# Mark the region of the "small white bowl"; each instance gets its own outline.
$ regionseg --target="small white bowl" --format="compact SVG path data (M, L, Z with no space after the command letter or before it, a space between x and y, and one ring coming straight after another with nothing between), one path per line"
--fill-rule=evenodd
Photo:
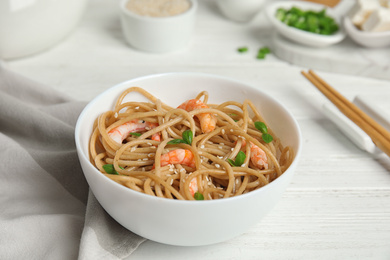
M142 51L157 53L162 53L175 51L183 48L189 44L194 29L196 17L196 12L198 5L197 0L188 0L190 3L190 8L183 13L177 15L161 17L152 17L139 15L127 9L126 5L129 0L123 0L120 2L122 30L126 41L133 47Z
M345 17L343 21L343 23L345 30L350 38L358 44L365 47L372 48L381 48L385 47L390 46L390 31L382 32L368 32L362 31L355 27L349 17Z
M303 1L282 1L273 3L267 6L266 10L266 14L268 18L281 35L295 42L305 45L313 47L324 47L335 44L343 40L346 35L342 28L341 20L340 16L336 14L333 9L328 7L324 5ZM302 10L312 10L319 11L325 8L328 15L335 19L339 26L339 30L335 34L331 35L322 35L304 31L287 25L277 19L275 15L278 8L291 9L294 5Z
M90 102L81 113L77 122L75 132L75 140L78 154L83 171L91 189L97 199L107 212L124 227L141 236L161 243L184 246L193 246L206 245L225 241L243 233L255 224L275 206L293 177L301 152L302 141L300 129L296 121L288 109L266 93L266 86L260 84L256 88L249 86L244 83L223 77L196 73L166 73L133 79L115 86L105 91ZM248 98L252 100L276 135L280 138L284 145L290 145L295 153L295 157L291 165L279 178L267 185L254 191L235 197L216 200L194 201L182 201L156 197L129 189L111 180L98 171L89 161L89 141L95 119L102 113L112 109L120 93L132 86L140 86L171 106L178 106L181 102L192 98L201 91L205 90L209 92L209 103L220 103L230 100L241 102ZM145 100L133 95L123 101L136 100Z
M248 22L252 20L259 12L266 1L267 0L217 0L217 5L224 16L234 21L239 22Z

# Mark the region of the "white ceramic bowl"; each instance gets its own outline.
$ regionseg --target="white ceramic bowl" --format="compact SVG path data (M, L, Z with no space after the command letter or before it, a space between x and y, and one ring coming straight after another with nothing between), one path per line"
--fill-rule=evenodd
M124 36L128 44L137 49L142 51L156 53L164 53L179 50L185 48L189 43L191 39L195 25L196 17L196 13L198 5L197 0L188 0L190 3L190 8L183 13L177 15L162 17L152 17L139 15L127 9L126 6L128 0L123 0L120 2L121 16L121 23Z
M355 27L350 19L351 18L346 17L343 19L343 23L345 30L350 38L359 45L370 48L381 48L385 47L390 46L390 31L382 32L368 32L362 31Z
M41 52L53 46L58 43L71 33L78 23L83 14L88 0L49 0L17 1L0 1L0 58L7 59L14 59L23 57Z
M232 20L238 22L248 22L252 20L260 11L266 1L267 0L238 0L240 1L234 0L217 0L217 4L219 8L223 15Z
M256 89L241 82L217 76L195 73L168 73L143 77L130 80L110 88L98 96L87 105L80 115L76 125L75 138L77 150L83 171L91 189L97 199L107 212L117 221L126 228L141 236L161 243L185 246L195 246L212 244L230 239L246 231L255 224L275 206L292 178L301 153L301 135L299 127L289 110L273 98L265 93L267 87L260 84ZM203 201L181 201L155 197L138 192L125 187L109 179L99 172L89 161L88 144L94 121L102 112L112 109L116 100L120 93L131 86L139 86L150 92L164 102L173 106L178 106L182 101L192 98L198 93L204 90L208 91L210 95L209 102L221 103L228 100L243 102L245 98L250 98L261 112L268 124L285 145L291 145L295 152L295 159L289 168L277 179L271 183L259 189L246 194L235 197L217 200Z
M323 5L310 2L302 1L281 1L270 4L266 8L266 15L270 21L280 34L289 39L295 42L305 45L313 47L324 47L335 44L343 40L347 34L343 31L341 18L333 9ZM339 26L339 30L335 34L331 35L321 35L309 32L304 31L287 25L282 22L275 17L276 12L278 8L290 9L291 7L295 6L303 10L312 10L319 11L325 8L328 15L335 19Z

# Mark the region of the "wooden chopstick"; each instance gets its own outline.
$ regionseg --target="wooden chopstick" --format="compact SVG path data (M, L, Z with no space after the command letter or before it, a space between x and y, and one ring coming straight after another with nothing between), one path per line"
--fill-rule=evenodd
M319 90L346 116L350 119L368 135L369 135L377 147L390 156L390 133L383 127L354 104L348 100L311 70L307 73L303 71L301 73Z

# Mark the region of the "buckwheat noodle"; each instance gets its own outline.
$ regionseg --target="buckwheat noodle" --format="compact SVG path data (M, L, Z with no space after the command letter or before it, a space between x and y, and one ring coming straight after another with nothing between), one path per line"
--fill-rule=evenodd
M171 107L143 89L138 87L131 87L122 93L116 102L114 109L103 113L95 120L89 146L91 163L103 174L114 181L131 189L150 195L172 199L187 200L194 200L189 187L192 179L196 178L199 193L203 194L205 200L225 198L241 195L260 188L278 178L291 164L294 154L292 148L288 146L284 146L268 126L268 131L273 137L273 142L265 143L262 139L262 134L253 124L257 121L265 122L261 115L250 100L246 100L242 103L228 101L221 104L208 104L208 93L204 91L198 94L194 99L201 99L209 108L196 109L189 112L184 110ZM129 135L121 145L114 141L108 134L110 130L129 121L136 119L143 120L153 123L158 123L157 127L145 130L140 136ZM190 150L193 154L195 162L195 169L183 164L171 164L164 166L160 166L162 154L179 148ZM250 142L262 149L265 153L268 161L268 169L258 169L250 160L251 153ZM217 120L215 130L203 134L199 122L195 116L202 113L211 113ZM233 167L229 164L228 159L234 160L239 151L242 150L242 144L246 139L245 160L241 167ZM167 144L174 139L181 139L184 131L189 129L195 134L191 145L183 143L175 144ZM123 102L124 98L133 92L141 93L149 102ZM118 174L107 174L103 167L107 164L112 164ZM152 140L151 136L156 133L161 133L161 141Z

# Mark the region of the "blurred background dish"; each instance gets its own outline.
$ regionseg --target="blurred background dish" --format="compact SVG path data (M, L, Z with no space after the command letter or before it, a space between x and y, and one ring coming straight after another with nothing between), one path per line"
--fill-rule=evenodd
M189 43L195 26L196 14L198 4L196 0L182 0L179 6L186 8L185 2L188 4L187 9L177 11L178 1L171 1L165 0L161 1L155 0L141 2L141 5L136 4L132 5L130 3L138 0L123 0L120 2L121 16L121 21L122 29L125 39L129 45L139 50L156 53L172 52L183 48ZM168 8L168 10L163 10L163 5L167 6L172 6L176 5L175 8ZM149 4L145 6L145 2Z
M349 17L345 17L343 21L344 26L345 30L350 38L355 42L362 46L370 48L381 48L385 47L390 46L390 31L378 32L368 32L360 30L354 25Z
M344 18L343 23L345 29L349 37L359 45L370 48L378 48L385 47L390 45L390 1L386 0L356 0L354 5Z
M313 47L325 47L330 45L335 44L343 40L346 36L341 24L342 19L340 14L335 12L334 9L328 7L324 5L310 2L302 1L282 1L269 4L266 9L266 15L270 21L280 34L292 41L305 45ZM303 11L311 10L316 11L326 10L326 15L334 19L337 24L339 28L338 31L333 34L329 35L323 35L306 31L289 26L281 21L276 17L276 13L279 8L287 9L291 9L292 7L296 7Z
M41 0L19 1L5 0L0 2L0 58L7 59L19 58L37 53L45 50L60 42L75 28L83 14L88 0Z
M248 22L252 20L260 11L263 6L267 0L217 0L217 5L223 15L228 18L234 21L239 22Z

